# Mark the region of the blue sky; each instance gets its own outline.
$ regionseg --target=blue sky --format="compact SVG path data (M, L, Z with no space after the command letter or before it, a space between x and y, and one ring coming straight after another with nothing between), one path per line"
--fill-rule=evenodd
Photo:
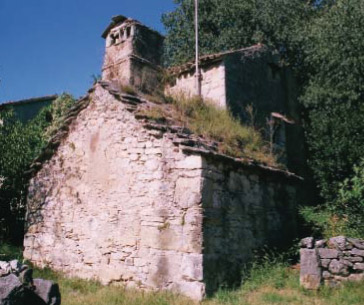
M147 25L159 31L163 31L163 27L160 21L161 13L173 10L173 0L12 0L0 0L0 102L65 92L70 92L77 97L84 94L91 85L93 74L100 74L104 49L104 40L100 37L113 15L120 14L137 19Z

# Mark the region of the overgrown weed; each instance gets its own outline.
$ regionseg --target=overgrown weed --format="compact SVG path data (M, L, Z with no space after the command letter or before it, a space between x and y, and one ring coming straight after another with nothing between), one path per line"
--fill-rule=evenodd
M269 146L264 141L260 133L252 126L243 125L241 121L233 116L229 111L215 106L211 101L195 97L190 98L183 95L167 99L169 104L168 113L166 105L156 105L142 112L152 119L159 119L162 117L167 117L172 120L179 123L188 128L194 133L199 135L204 138L215 141L219 143L219 152L233 157L242 158L250 158L263 163L274 166L278 166L276 159L269 151Z

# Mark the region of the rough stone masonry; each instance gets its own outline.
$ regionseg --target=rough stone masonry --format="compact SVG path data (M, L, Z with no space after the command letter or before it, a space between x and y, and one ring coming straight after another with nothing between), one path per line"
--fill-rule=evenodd
M73 276L89 279L99 279L105 284L116 283L131 287L152 290L171 290L199 300L223 284L239 281L242 268L252 257L255 249L267 244L279 245L292 239L295 234L297 191L301 183L300 179L291 173L250 162L235 159L215 153L213 145L192 134L182 126L156 125L137 115L137 109L151 102L118 92L110 83L101 82L72 109L65 122L43 153L34 163L30 172L33 177L29 186L27 221L27 231L24 242L24 257L39 266L47 266Z
M301 263L300 282L303 287L307 289L318 289L323 284L334 287L345 281L356 281L364 279L364 240L349 238L343 236L339 236L325 240L316 240L312 237L306 238L301 241L300 259Z
M73 276L148 290L171 290L199 300L222 286L241 282L241 269L252 259L254 250L264 245L281 245L292 240L296 231L296 208L301 179L294 174L247 159L235 159L218 153L217 144L194 134L184 126L167 120L154 121L141 114L154 103L139 96L125 94L125 85L134 85L144 92L154 88L158 79L162 36L133 20L118 15L102 35L107 40L102 82L97 83L70 111L61 127L28 172L31 178L28 194L24 257L39 266L47 266Z

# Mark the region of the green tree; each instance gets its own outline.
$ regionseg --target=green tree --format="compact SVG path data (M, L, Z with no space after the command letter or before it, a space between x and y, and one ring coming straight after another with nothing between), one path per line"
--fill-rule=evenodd
M17 119L12 111L0 112L0 197L0 237L8 239L13 242L21 242L23 235L23 225L25 209L25 200L28 182L24 173L34 159L40 152L49 139L52 133L60 123L64 114L75 101L70 95L64 94L55 101L53 105L42 110L36 118L24 124Z
M305 22L309 22L314 10L311 4L302 0L247 0L200 0L199 10L200 14L199 26L201 54L218 52L250 46L259 42L272 46L282 51L286 55L290 55L292 49L300 45L296 42L299 36L297 31ZM174 11L163 15L162 20L167 33L165 43L165 64L170 65L178 64L193 58L194 52L194 33L194 0L175 0L177 7Z
M353 176L345 179L342 183L338 183L338 189L335 193L336 197L333 201L329 201L317 207L305 207L301 209L301 213L306 220L310 223L317 232L327 238L334 236L343 235L362 238L364 237L364 215L363 211L364 207L364 158L361 162L353 167Z
M319 14L304 31L304 65L302 69L307 75L308 82L301 99L306 107L308 115L308 141L310 149L310 162L323 196L329 203L337 197L337 189L341 182L353 174L353 166L363 157L364 145L364 43L363 37L364 29L364 2L360 0L339 0L334 4L324 6Z

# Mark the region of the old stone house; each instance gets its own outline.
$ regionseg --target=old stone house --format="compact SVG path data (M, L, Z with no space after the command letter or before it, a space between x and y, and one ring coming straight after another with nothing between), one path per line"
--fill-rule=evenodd
M300 120L300 109L297 99L297 86L290 69L280 63L280 57L263 45L260 44L237 50L202 56L200 60L201 78L201 92L203 97L219 107L227 109L244 122L252 120L246 107L252 107L254 118L254 125L265 132L267 138L274 142L276 154L280 154L280 162L286 164L290 170L305 176L307 167L305 158L304 135ZM169 70L175 81L165 89L170 94L183 94L192 95L196 92L195 85L195 62L190 62L178 67L174 67Z
M100 279L104 284L117 283L130 287L152 290L169 290L181 293L198 300L215 291L222 285L239 282L243 265L251 260L254 251L265 245L281 245L292 239L296 232L296 206L302 179L292 173L247 160L237 159L218 153L215 144L192 133L184 127L169 122L157 123L139 114L144 108L153 106L153 102L139 96L126 94L120 85L131 84L148 91L158 75L161 36L138 22L117 16L102 36L107 40L103 78L71 109L58 133L54 135L48 146L33 164L28 174L32 177L29 187L24 257L39 266L47 266L74 276ZM149 39L156 43L152 48L147 47Z

